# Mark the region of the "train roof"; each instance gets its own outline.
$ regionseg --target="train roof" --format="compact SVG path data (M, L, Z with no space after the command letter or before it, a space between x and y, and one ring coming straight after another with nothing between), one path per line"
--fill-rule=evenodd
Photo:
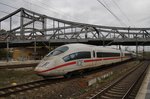
M91 45L87 44L77 43L73 43L71 44L66 44L62 46L68 46L70 50L75 50L80 48L81 49L87 49L87 48L91 50L92 49L94 49L98 51L105 52L116 52L116 53L121 51L118 49L106 47L100 46ZM125 53L131 53L129 51L121 50Z

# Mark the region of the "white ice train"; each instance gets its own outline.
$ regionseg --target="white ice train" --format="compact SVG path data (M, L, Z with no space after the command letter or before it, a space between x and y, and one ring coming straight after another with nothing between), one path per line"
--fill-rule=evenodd
M132 58L132 53L115 49L104 47L97 46L84 44L76 43L74 44L67 44L59 47L55 49L46 55L41 61L35 69L35 73L39 75L44 77L55 76L67 76L72 73L80 71L87 69L93 68L107 64L109 64L127 60Z

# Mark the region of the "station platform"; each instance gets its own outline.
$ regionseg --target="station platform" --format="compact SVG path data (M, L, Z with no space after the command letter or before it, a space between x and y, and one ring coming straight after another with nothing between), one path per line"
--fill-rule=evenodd
M150 65L149 65L146 75L139 90L137 94L135 99L150 99Z
M7 61L9 62L5 61L0 61L0 66L6 66L11 65L15 65L28 64L35 64L40 62L40 60L27 60L25 61Z

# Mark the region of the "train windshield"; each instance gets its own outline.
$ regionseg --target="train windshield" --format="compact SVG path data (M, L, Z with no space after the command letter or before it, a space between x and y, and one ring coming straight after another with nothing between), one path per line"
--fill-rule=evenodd
M65 52L69 49L67 46L62 46L64 47L59 47L47 54L46 57L55 56L61 54Z

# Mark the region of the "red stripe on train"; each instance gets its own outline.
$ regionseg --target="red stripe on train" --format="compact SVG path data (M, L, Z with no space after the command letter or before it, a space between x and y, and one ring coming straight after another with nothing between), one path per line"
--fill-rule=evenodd
M57 66L46 70L40 71L36 71L36 73L41 73L50 71L56 69L67 66L71 65L76 64L76 61L72 61L74 62L71 62ZM121 57L114 57L112 58L104 58L96 59L92 59L84 60L84 62L91 62L95 61L108 60L119 59ZM123 58L125 58L124 56Z
M91 59L89 60L84 60L84 62L90 62L97 61L101 61L103 59Z
M63 67L71 65L76 64L76 61L72 62L71 62L57 66L46 70L40 71L35 71L38 73L46 72L49 71Z
M84 60L84 62L91 62L96 61L107 60L120 59L121 57L113 57L109 58L102 58L96 59ZM122 58L126 58L124 57L122 57Z

